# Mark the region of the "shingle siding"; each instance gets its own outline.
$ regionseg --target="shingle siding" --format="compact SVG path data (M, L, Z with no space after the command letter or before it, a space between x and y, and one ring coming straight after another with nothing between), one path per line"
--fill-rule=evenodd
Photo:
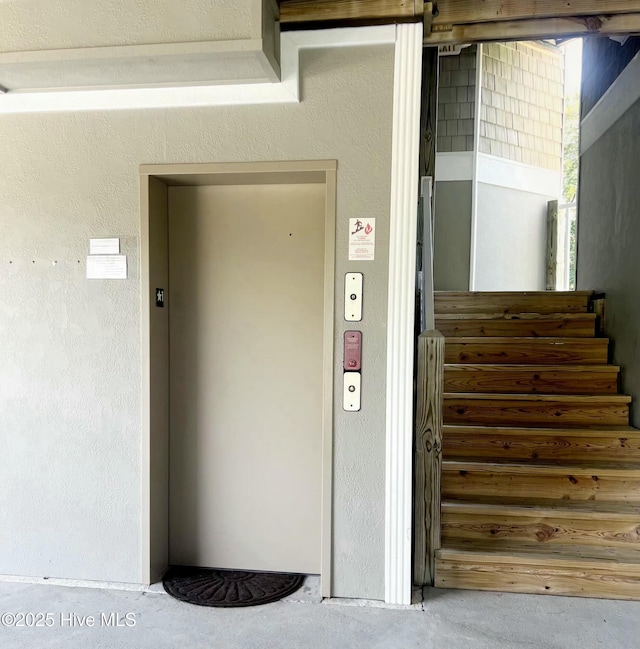
M472 151L474 146L474 126L477 47L473 46L463 50L459 55L440 57L438 108L438 136L436 146L438 152L461 152Z
M562 170L562 132L564 108L564 56L562 51L552 46L539 43L490 43L482 46L482 82L480 126L480 152L558 171Z

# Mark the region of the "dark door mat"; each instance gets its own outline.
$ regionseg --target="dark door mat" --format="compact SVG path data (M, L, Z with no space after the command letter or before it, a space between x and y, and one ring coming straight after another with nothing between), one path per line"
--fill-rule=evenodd
M163 584L167 593L180 600L194 605L216 607L247 607L275 602L291 594L303 585L304 576L299 574L219 570L191 567L172 567L163 578Z

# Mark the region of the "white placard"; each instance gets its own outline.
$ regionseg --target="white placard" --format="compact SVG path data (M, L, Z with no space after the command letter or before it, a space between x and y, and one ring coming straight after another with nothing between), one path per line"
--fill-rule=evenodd
M87 257L87 279L127 279L127 259L126 255L93 255Z
M92 238L90 241L90 248L89 255L120 255L120 238Z
M374 260L375 256L375 218L365 218L361 219L351 218L349 221L349 261L355 261Z

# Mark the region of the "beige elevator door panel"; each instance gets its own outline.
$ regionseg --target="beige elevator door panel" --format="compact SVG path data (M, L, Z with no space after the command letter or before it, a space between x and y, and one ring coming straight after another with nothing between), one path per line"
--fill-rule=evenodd
M311 573L320 573L321 519L323 368L325 186L321 184L177 187L169 188L170 344L170 558L172 564L238 569Z

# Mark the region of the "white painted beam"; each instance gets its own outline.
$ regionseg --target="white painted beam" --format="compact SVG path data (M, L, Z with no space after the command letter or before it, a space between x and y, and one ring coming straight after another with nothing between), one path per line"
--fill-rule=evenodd
M277 83L265 83L209 86L205 85L194 86L116 89L103 89L16 93L9 92L0 96L0 114L46 112L193 107L258 104L296 103L300 101L299 56L301 50L306 49L391 44L395 43L395 25L282 33L281 52L282 82Z
M435 178L436 182L469 181L473 180L475 154L472 150L468 152L447 152L437 153L436 158L436 165Z
M562 193L562 172L535 166L483 153L478 153L477 182L555 198L560 198Z

